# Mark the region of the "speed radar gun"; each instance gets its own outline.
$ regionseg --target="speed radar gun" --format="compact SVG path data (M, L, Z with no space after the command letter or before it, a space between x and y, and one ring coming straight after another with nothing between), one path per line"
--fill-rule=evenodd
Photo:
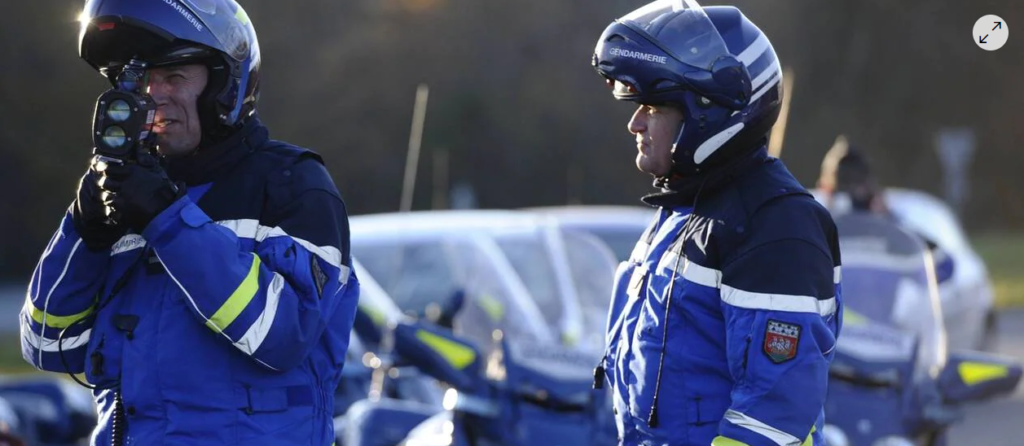
M135 162L137 153L142 150L151 151L155 149L155 139L152 132L156 108L155 100L144 91L146 83L145 63L132 59L117 76L113 87L102 94L97 99L93 122L94 153L99 161L111 164L122 164Z

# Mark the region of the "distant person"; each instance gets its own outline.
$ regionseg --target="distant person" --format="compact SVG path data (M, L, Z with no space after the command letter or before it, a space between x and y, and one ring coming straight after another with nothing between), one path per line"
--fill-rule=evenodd
M828 209L839 212L855 209L888 214L889 212L885 203L882 189L866 154L850 144L845 135L839 135L823 159L817 186L824 195L824 200Z
M827 208L835 215L851 212L869 212L884 216L898 223L900 222L898 215L891 210L885 199L884 189L878 179L870 159L865 152L849 142L847 136L839 135L823 159L817 184ZM924 242L930 252L934 265L938 283L942 284L953 278L955 267L955 260L934 240L904 224L904 229L912 232Z

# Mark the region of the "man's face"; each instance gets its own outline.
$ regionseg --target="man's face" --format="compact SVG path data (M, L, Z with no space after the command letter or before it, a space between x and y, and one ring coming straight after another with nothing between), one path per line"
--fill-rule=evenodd
M635 135L638 151L636 162L637 168L641 171L657 177L668 176L672 168L672 153L673 145L683 125L684 115L680 108L664 105L655 106L647 105L640 105L633 115L628 124L628 131Z
M148 71L149 76L148 91L153 98L157 106L154 125L154 132L157 136L158 151L165 156L177 156L189 153L197 148L201 139L201 131L197 103L198 98L205 88L208 80L208 70L203 64L153 68Z

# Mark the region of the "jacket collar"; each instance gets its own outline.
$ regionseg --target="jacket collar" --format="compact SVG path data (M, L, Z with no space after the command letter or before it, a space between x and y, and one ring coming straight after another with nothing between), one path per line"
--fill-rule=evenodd
M203 147L188 155L181 157L165 159L166 169L170 178L175 181L182 181L188 186L209 183L220 177L236 165L246 156L264 144L269 138L268 130L262 124L259 119L254 117L239 130L225 139L211 146Z
M766 146L762 145L743 156L729 163L695 176L685 177L674 175L669 178L657 178L653 184L663 190L642 197L642 201L652 206L659 207L693 206L699 194L703 196L715 193L731 184L739 177L765 162L769 159Z

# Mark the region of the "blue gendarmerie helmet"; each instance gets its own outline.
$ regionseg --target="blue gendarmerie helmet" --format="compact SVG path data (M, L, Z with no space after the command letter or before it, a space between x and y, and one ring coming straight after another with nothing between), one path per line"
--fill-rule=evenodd
M244 9L235 0L88 0L80 17L81 25L79 43L80 56L93 67L113 81L123 65L133 58L144 61L151 67L196 63L206 64L210 73L207 87L199 99L199 116L205 137L219 138L239 127L255 114L259 91L260 49L254 28Z
M682 109L686 119L673 147L674 173L687 177L728 162L758 147L776 121L780 106L782 73L774 49L766 36L736 8L725 6L703 8L693 0L656 0L616 20L605 29L597 44L592 64L612 88L615 98L650 105L669 104Z

